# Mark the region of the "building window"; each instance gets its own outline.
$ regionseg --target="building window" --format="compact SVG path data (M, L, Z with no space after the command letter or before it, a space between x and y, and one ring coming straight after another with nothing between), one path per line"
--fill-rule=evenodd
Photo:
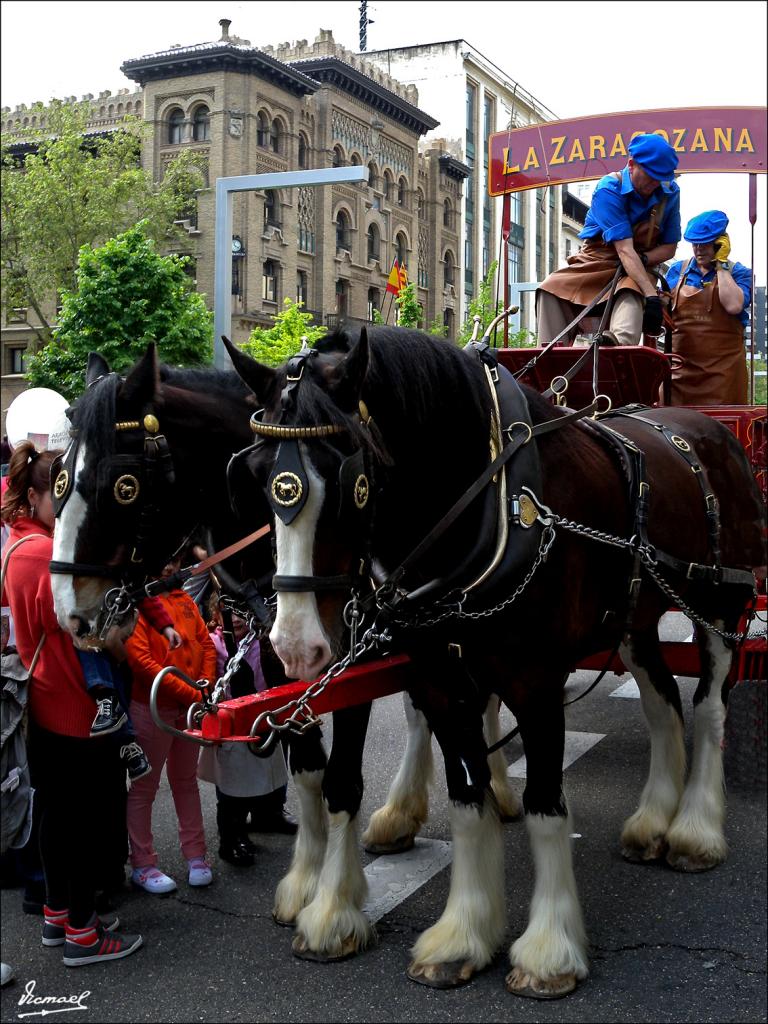
M375 224L371 224L368 229L367 236L367 250L368 260L380 260L380 236L378 228Z
M378 289L374 288L368 288L367 305L367 317L369 322L373 322L374 316L374 311L380 311L381 307L380 302L380 293Z
M277 266L274 260L266 260L263 265L262 292L262 297L265 302L277 303Z
M397 259L400 266L407 266L407 242L405 237L402 233L398 233L395 240L396 252Z
M350 250L351 246L350 239L351 235L350 230L350 220L348 215L344 210L340 210L337 215L336 224L336 244L337 250Z
M385 171L384 176L384 197L387 201L391 201L393 193L393 188L394 184L391 172Z
M335 294L336 300L336 311L337 315L340 319L347 316L349 304L349 283L345 280L339 278L336 282Z
M333 150L333 154L332 167L341 167L345 166L345 161L343 152L340 146L336 145Z
M397 205L405 208L407 199L407 182L405 178L401 177L398 182L397 201Z
M196 142L209 141L210 137L210 113L208 107L204 105L200 105L195 110L193 118L193 140Z
M257 116L257 145L261 147L267 147L269 143L270 129L268 118L266 116L263 112L259 112Z
M350 160L350 166L362 166L362 159L358 153L352 153Z
M274 190L270 189L265 192L264 213L264 227L279 227L280 223L279 216L279 194Z
M368 186L373 189L377 188L376 187L377 181L377 172L376 167L374 163L370 163L368 166Z
M571 239L565 239L565 258L567 259L571 256L572 246Z
M455 263L454 258L451 252L447 250L444 260L444 287L453 286L455 282Z
M453 230L453 212L450 200L445 199L443 205L443 227Z
M180 144L183 140L183 135L184 113L180 108L175 108L168 114L168 143L174 145Z
M417 215L420 220L426 220L427 215L426 202L424 194L421 189L417 189Z
M9 348L8 358L9 374L20 374L24 373L24 357L26 349L21 347Z
M297 273L296 296L296 300L298 303L302 303L305 308L308 304L308 274L304 271L299 270Z
M454 312L450 309L445 309L443 312L443 322L445 329L445 337L449 340L454 340Z
M466 99L466 156L474 158L475 148L475 124L476 102L477 89L475 85L467 82Z
M275 119L270 126L268 147L275 153L279 153L281 150L281 142L283 134L282 124L279 119Z
M298 165L300 169L306 169L308 166L308 152L309 148L307 139L304 135L300 133L298 143Z

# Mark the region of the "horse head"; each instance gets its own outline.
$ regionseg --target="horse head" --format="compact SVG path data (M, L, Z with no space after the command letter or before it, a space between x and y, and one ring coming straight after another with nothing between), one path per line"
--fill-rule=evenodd
M148 575L157 575L192 529L213 519L212 508L223 491L209 486L218 476L223 484L227 460L250 439L246 421L253 402L236 376L209 369L175 370L159 366L154 344L150 344L145 354L124 378L113 372L100 355L89 356L86 389L70 410L72 443L52 472L54 508L56 515L52 569L54 603L59 623L76 637L97 647L105 624L105 599L142 583ZM135 619L130 600L122 600L112 621L129 632Z
M340 652L344 629L342 613L351 596L367 577L371 472L374 451L365 422L369 418L361 398L368 365L368 344L365 330L353 346L306 348L277 371L263 366L232 345L226 344L236 370L263 408L250 422L257 443L249 450L240 454L229 469L232 499L242 515L255 479L268 500L275 519L277 573L273 582L278 595L277 613L270 639L289 676L312 680Z

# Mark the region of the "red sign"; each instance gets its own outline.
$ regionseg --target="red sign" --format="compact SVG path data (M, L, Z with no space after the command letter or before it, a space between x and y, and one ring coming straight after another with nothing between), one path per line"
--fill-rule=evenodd
M768 169L768 148L766 144L766 107L724 107L658 110L608 114L539 124L492 134L489 139L489 194L495 196L541 186L601 178L606 174L623 168L627 161L627 147L635 135L646 133L661 134L679 154L678 173L701 172L766 173Z

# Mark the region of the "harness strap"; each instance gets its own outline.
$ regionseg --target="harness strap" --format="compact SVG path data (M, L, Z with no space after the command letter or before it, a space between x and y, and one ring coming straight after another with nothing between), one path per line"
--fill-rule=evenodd
M275 574L272 580L273 589L277 592L298 593L329 590L345 589L351 587L354 582L353 578L348 574L323 577L317 576L283 575Z

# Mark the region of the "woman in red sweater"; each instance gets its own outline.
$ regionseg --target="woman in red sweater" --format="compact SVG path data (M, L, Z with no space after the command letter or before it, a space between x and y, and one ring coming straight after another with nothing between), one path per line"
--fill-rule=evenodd
M197 773L199 749L196 745L167 733L156 726L151 716L149 705L151 687L155 677L166 666L175 665L193 680L216 678L216 651L194 601L183 590L177 589L159 597L183 642L171 650L167 640L152 627L141 612L135 630L125 644L127 660L133 675L131 717L138 741L146 753L152 766L151 772L133 784L129 793L127 816L134 884L153 894L164 894L176 889L176 882L158 868L151 823L152 811L163 767L167 763L167 774L178 819L180 846L188 864L188 883L193 886L207 886L212 880L211 870L205 858L206 847ZM200 692L172 674L165 677L158 696L158 710L166 723L185 729L188 707L199 699ZM165 566L164 578L179 569L179 562Z
M29 763L40 806L40 850L45 875L46 899L42 941L45 946L64 946L63 963L70 967L125 957L142 945L141 935L122 935L106 929L95 913L95 884L104 850L104 808L118 806L125 776L117 746L106 738L90 738L94 704L86 691L80 665L69 634L62 631L55 616L49 576L54 519L50 491L50 468L57 452L38 453L30 441L18 444L10 460L7 490L2 499L2 519L11 529L7 548L27 537L8 557L3 603L9 603L14 624L16 648L23 664L29 668L39 647L29 686Z

